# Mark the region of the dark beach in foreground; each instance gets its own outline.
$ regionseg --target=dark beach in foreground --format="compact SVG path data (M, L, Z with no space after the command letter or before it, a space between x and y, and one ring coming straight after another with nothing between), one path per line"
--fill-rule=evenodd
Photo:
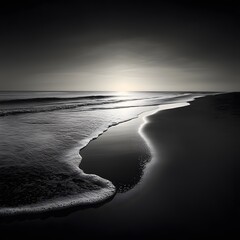
M240 161L240 93L230 93L201 98L196 100L189 106L159 112L148 117L147 122L142 129L143 138L139 135L138 130L142 122L141 118L114 127L92 142L81 152L83 159L80 167L87 173L94 173L111 181L118 187L119 193L110 201L101 206L87 209L73 209L68 212L60 212L35 218L6 222L2 219L0 225L1 234L7 239L21 236L34 238L41 237L55 237L55 239L83 238L92 239L102 238L121 239L151 239L155 236L160 239L200 239L208 237L214 239L221 236L236 239L240 237ZM146 145L146 139L150 149Z

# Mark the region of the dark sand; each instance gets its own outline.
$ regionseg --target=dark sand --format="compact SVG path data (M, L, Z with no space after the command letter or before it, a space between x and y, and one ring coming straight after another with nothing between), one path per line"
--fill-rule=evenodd
M147 118L149 122L144 126L143 131L144 135L151 147L152 160L147 164L149 153L143 140L137 132L141 119L134 120L114 127L92 142L81 152L83 159L81 166L87 173L95 173L107 178L120 186L120 191L127 192L117 194L111 201L99 207L82 210L72 209L72 212L54 213L61 215L57 217L41 216L47 218L37 219L32 219L7 223L2 222L0 226L1 234L9 237L20 236L35 238L40 237L59 239L81 238L92 239L104 238L137 239L161 239L204 239L208 237L216 239L223 235L226 239L239 239L240 235L240 150L240 94L226 94L198 99L186 107L158 112L158 113ZM145 163L147 163L141 183L137 184L141 177Z

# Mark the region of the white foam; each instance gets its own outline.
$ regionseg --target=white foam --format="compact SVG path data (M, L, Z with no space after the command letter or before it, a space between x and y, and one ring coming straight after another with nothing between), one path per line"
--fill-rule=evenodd
M90 179L88 180L101 182L103 186L100 190L90 190L80 194L71 195L66 197L59 197L52 199L40 202L41 203L30 204L25 206L13 207L6 207L0 208L0 216L7 216L23 214L36 213L41 213L54 210L63 209L76 206L86 206L95 204L103 202L112 197L116 192L115 186L111 182L100 177L96 175L88 175L84 174L82 175Z

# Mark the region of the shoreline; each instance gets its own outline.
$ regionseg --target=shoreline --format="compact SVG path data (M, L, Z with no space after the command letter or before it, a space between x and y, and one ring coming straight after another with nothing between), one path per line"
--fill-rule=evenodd
M144 174L142 178L147 178L146 174L147 176L151 170L153 164L154 166L154 162L152 161L154 158L155 151L152 145L151 144L149 139L144 131L144 127L148 124L150 123L150 122L149 118L154 115L160 113L158 112L163 111L180 108L186 107L191 105L190 104L189 102L183 102L181 103L177 103L171 104L161 105L155 110L149 112L151 113L147 114L143 114L142 119L143 123L139 126L138 131L138 132L141 137L145 142L151 153L151 158L149 162L145 167L144 172ZM192 100L193 101L196 99Z
M146 118L148 123L143 125L142 130L152 145L154 152L153 159L147 165L146 169L151 166L150 174L144 174L142 183L122 194L117 194L112 201L98 209L88 210L84 213L80 212L74 216L100 216L114 229L108 233L101 232L102 236L114 236L120 224L122 233L119 233L119 238L126 236L137 237L141 239L148 239L149 234L159 234L164 237L170 235L172 239L200 238L208 236L229 235L235 220L234 211L235 206L228 205L234 203L232 196L230 183L232 179L227 171L233 171L231 165L240 154L236 144L240 142L234 132L238 130L238 121L231 112L235 109L234 105L238 107L237 99L234 94L220 94L216 96L209 96L195 100L187 107L171 109L166 111L160 111ZM110 131L97 140L99 144L90 145L85 154L97 151L105 146L118 136L118 131ZM128 153L126 135L117 140L124 144L123 149ZM124 130L129 131L127 127L122 125L120 132ZM132 231L125 225L125 220L130 224ZM225 148L226 141L232 141L227 146L229 150ZM232 158L230 162L228 156L232 151ZM231 216L232 220L228 225L227 220ZM117 216L113 223L106 219L113 219ZM225 134L232 137L224 139ZM106 147L103 152L110 150ZM132 156L127 159L132 161ZM225 170L225 164L229 165ZM108 217L103 217L104 213Z
M89 153L91 154L89 148L92 148L93 142L94 144L93 149L98 147L96 146L98 141L101 141L102 138L119 138L119 132L122 130L117 130L116 128L124 129L125 128L124 124L128 125L128 123L134 125L137 129L134 130L139 138L141 138L140 141L143 141L146 148L147 148L145 153L149 152L151 156L144 157L149 159L143 160L143 166L141 166L142 174L140 174L138 183L137 181L134 186L130 187L130 189L124 189L124 193L129 190L132 190L136 185L140 184L145 174L146 168L148 168L148 165L151 165L152 155L151 147L148 142L147 138L142 130L147 123L148 123L147 118L152 115L157 114L158 112L172 109L185 107L191 104L188 102L181 102L177 103L173 103L158 105L158 108L153 109L145 111L141 113L136 117L114 125L112 125L96 137L89 141L89 143L79 150L79 154L81 158L81 161L78 168L82 169L85 173L95 174L102 177L107 180L111 181L116 188L116 194L123 192L121 189L119 193L119 186L115 184L113 180L98 173L97 170L93 170L97 162L91 163L91 156L89 158ZM101 148L101 157L103 153L108 151L108 149L102 150ZM102 165L111 165L110 163L111 159L109 158L108 162ZM104 144L111 147L111 142ZM130 135L134 133L126 134L126 140L129 134ZM117 162L122 161L119 158ZM110 136L115 134L117 136ZM85 155L83 157L81 153ZM106 175L107 173L102 172ZM139 165L140 163L136 164ZM190 100L193 101L195 100ZM134 178L134 173L133 176Z

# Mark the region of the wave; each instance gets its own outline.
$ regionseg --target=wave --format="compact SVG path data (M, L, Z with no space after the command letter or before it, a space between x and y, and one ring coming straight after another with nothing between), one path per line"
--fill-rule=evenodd
M1 192L3 197L0 201L6 203L0 209L0 216L13 216L17 215L42 213L62 209L79 206L82 207L102 203L111 198L116 194L116 188L110 181L93 174L84 174L80 168L77 172L69 172L68 174L56 173L52 170L48 171L37 168L36 171L32 171L32 167L28 170L21 168L21 172L17 174L14 168L11 172L11 176L15 173L14 177L16 182L18 180L22 183L16 187L14 183L11 190L11 185L5 181L4 183L9 186L7 190Z
M0 100L0 104L13 104L30 103L36 103L47 102L64 101L81 100L93 100L104 99L113 98L117 96L115 95L90 95L86 96L70 97L52 97L34 98L28 98L16 99L12 99Z
M112 104L128 102L136 101L140 100L155 99L153 98L133 98L135 99L116 100L110 100L103 102L83 103L65 104L49 106L36 107L28 108L5 109L0 110L0 117L11 115L23 114L32 113L49 112L58 110L62 110L78 108L83 107L87 108L89 106L99 105ZM98 99L96 98L90 98L93 99ZM8 100L11 101L16 101L14 100ZM90 109L85 109L85 111L88 110ZM111 109L115 109L113 108L108 108ZM80 111L84 111L83 109ZM86 99L88 98L83 98Z

